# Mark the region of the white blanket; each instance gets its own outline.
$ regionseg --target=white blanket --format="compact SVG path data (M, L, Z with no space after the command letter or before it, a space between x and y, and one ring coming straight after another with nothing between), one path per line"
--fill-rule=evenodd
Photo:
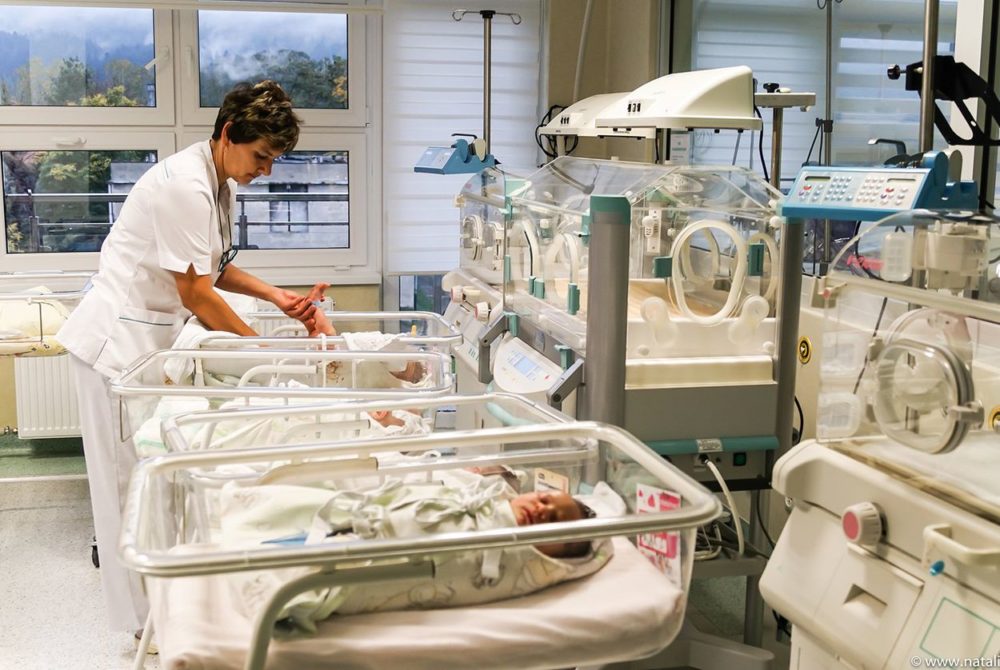
M31 300L23 299L0 300L0 340L10 340L55 335L69 316L69 309L58 300L45 300L44 295L51 292L47 287L41 286L29 289L23 293L40 296Z
M318 634L270 642L267 670L297 670L318 667L335 667L339 670L366 670L377 669L436 670L459 667L493 670L561 668L647 657L666 647L675 637L683 619L685 595L649 563L626 539L614 538L614 557L603 569L585 579L564 583L528 596L470 607L420 611L403 611L333 617L319 624ZM253 620L239 612L225 575L146 580L163 670L241 670L253 632Z
M431 422L420 415L404 410L393 410L390 414L404 423L400 426L382 426L366 412L345 412L340 414L324 411L317 414L221 420L217 422L200 424L197 430L182 430L190 448L199 450L206 449L243 448L303 443L318 440L333 441L374 437L419 435L431 432ZM169 416L210 409L208 398L167 396L160 399L152 416L145 420L135 434L133 440L136 451L140 458L163 454L168 451L161 435L162 420ZM313 402L309 399L260 397L231 400L219 406L220 410L251 407L283 406Z
M307 544L364 539L403 538L517 526L509 501L515 495L499 477L475 477L466 482L406 482L391 477L379 486L360 491L335 490L301 486L273 485L242 487L231 484L224 487L220 501L224 546L238 547L254 540L267 542L285 539L309 529ZM434 577L330 587L298 596L283 613L305 631L315 632L315 625L335 612L343 614L406 609L424 609L473 605L526 595L561 582L582 578L602 568L612 556L611 544L599 539L585 557L568 559L550 557L530 546L433 555ZM290 579L312 573L315 568L296 568L287 570L233 574L230 580L247 617L263 609L276 591Z

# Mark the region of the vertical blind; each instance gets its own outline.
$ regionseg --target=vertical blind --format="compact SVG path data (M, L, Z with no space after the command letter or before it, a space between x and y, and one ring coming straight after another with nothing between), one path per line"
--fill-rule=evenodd
M538 104L541 53L540 0L463 1L460 6L471 11L458 23L450 15L458 5L452 0L387 0L384 13L383 80L385 273L392 274L440 272L458 267L459 213L453 200L470 175L433 175L413 172L413 166L427 146L449 146L452 132L483 134L483 19L476 13L480 8L519 13L523 22L514 26L508 17L496 16L492 23L491 150L505 168L523 174L537 163L533 131L539 115Z
M805 114L794 108L785 110L783 117L782 174L785 179L793 178L806 157L815 131L814 119L823 116L825 64L825 13L818 10L814 2L797 0L760 0L750 3L739 0L697 0L694 7L693 68L698 69L746 65L752 69L761 92L763 83L774 82L797 92L816 92L817 106ZM727 164L732 162L736 140L735 131L714 132L701 130L693 136L693 159L698 163ZM770 163L771 141L771 110L761 109L765 124L763 148L765 159ZM736 164L747 166L750 161L750 134L744 132ZM754 167L760 171L756 136L752 147ZM812 157L817 160L818 142Z
M870 147L867 140L878 137L904 140L908 152L917 152L919 101L916 92L905 91L902 81L889 81L885 69L892 63L903 65L922 59L923 2L912 0L846 0L833 6L833 162L840 164L878 163L895 152L888 146ZM805 160L818 161L819 141L808 155L816 131L815 120L825 115L825 69L826 13L813 2L798 0L759 0L750 4L741 0L698 0L695 4L693 51L693 66L700 69L745 64L752 68L759 83L776 82L795 91L811 91L817 93L817 106L805 114L794 108L784 111L782 166L783 181L787 185ZM694 139L694 159L703 163L728 163L733 160L735 134L698 131ZM942 2L938 53L952 53L955 33L955 0ZM764 156L770 161L770 112L762 110L765 119ZM749 164L749 137L744 136L736 162L741 165ZM944 146L940 136L936 134L936 146ZM754 164L759 168L759 160L755 155Z

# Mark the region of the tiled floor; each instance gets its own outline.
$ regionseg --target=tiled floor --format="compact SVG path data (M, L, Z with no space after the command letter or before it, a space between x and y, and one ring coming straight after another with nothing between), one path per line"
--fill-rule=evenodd
M0 610L0 668L42 670L114 670L131 668L135 646L131 633L111 633L107 627L98 571L91 563L89 544L93 533L87 481L79 476L0 480ZM150 655L147 668L159 668L157 658Z
M31 440L19 440L13 435L0 436L0 479L39 476L85 475L85 468L81 440L77 438Z

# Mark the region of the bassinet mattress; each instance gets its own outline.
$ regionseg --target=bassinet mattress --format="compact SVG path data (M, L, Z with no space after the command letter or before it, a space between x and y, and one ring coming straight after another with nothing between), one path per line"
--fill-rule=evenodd
M57 355L65 352L64 347L52 336L36 337L17 339L0 339L0 356L46 356Z
M585 663L598 663L646 657L670 644L680 627L686 601L680 589L648 562L626 539L615 538L614 557L603 569L587 578L559 585L525 597L472 607L418 611L388 612L330 618L320 624L318 635L270 642L267 670L279 668L334 667L342 670L388 668L414 670L450 668L504 669L563 668ZM162 668L173 670L241 669L249 646L253 622L237 614L224 575L147 580Z

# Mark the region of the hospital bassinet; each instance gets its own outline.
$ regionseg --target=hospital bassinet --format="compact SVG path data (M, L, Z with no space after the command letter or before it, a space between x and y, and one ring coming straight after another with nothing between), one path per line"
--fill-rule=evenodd
M170 414L236 405L283 405L334 399L392 399L433 397L453 393L454 381L450 356L431 352L360 352L263 349L236 351L186 350L179 349L154 352L140 359L110 383L112 392L121 402L121 439L128 439L145 427L158 433L158 421ZM174 384L166 377L165 368L178 364L191 370L189 384ZM410 383L393 375L416 370L420 378Z
M577 423L510 427L419 436L273 448L174 453L140 462L131 479L120 548L123 563L146 577L161 654L162 667L237 668L288 667L404 667L551 668L645 657L670 644L681 624L690 577L695 528L717 517L721 506L711 494L624 431L599 423ZM220 495L235 466L263 472L258 483L336 486L359 476L437 478L476 467L502 466L523 473L523 493L559 483L561 488L581 497L607 490L608 471L624 463L642 470L633 505L597 506L596 518L536 525L378 540L345 539L341 542L290 546L268 543L227 546L222 535ZM627 541L615 539L615 556L596 574L519 598L472 607L335 616L321 623L317 635L271 642L277 613L295 594L327 586L433 576L433 556L545 543L625 536L638 538L638 545L659 565L659 571ZM294 567L315 568L278 591L263 612L244 612L234 600L224 573ZM370 455L391 450L424 455L403 461L381 462Z
M71 312L83 297L91 272L19 272L15 273L0 273L0 355L50 355L63 353L64 349L54 337Z
M367 401L327 402L317 404L270 407L242 407L226 410L197 411L168 417L162 421L161 453L229 448L250 448L339 441L366 438L395 437L455 430L456 426L495 427L570 422L570 418L560 412L513 394L493 393L489 394ZM394 429L377 424L373 417L376 413L409 415L414 421Z
M345 348L356 350L369 350L372 346L364 346L374 338L363 337L369 333L385 334L384 342L391 342L392 350L424 350L450 353L453 346L461 342L461 333L440 315L430 312L404 311L380 311L366 312L328 311L324 313L338 334L333 336L308 337L304 325L280 312L268 310L247 314L247 322L260 333L260 337L245 337L238 339L227 337L208 337L199 343L199 348L222 348L252 346L261 344L285 347L291 346L320 349Z

